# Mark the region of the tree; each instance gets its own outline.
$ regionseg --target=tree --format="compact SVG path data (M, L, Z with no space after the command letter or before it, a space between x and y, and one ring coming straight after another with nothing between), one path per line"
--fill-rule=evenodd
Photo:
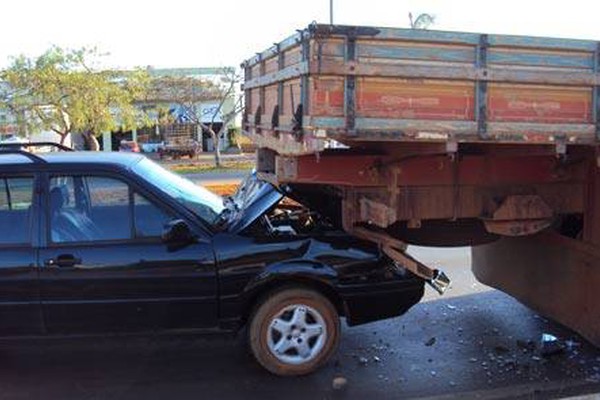
M181 77L165 76L155 78L151 86L150 100L177 105L186 120L194 124L203 131L210 134L215 148L215 166L221 167L221 153L220 146L229 125L241 111L242 105L242 95L237 93L236 89L241 80L236 71L230 68L224 68L219 75L220 79L215 81L193 77ZM209 115L201 115L200 104L213 101L217 105Z
M435 16L431 14L426 13L422 13L418 15L414 20L412 12L409 12L409 17L410 25L411 29L423 29L425 30L435 23Z
M101 55L95 50L82 49L76 50L65 50L58 47L53 47L39 57L33 58L22 56L15 58L9 68L0 73L0 79L9 88L6 105L14 114L27 116L20 121L26 131L52 130L59 135L61 145L72 132L81 132L91 148L97 147L96 134L121 128L129 129L148 123L145 114L135 106L135 101L143 97L147 89L148 77L146 71L138 70L126 72L93 68Z

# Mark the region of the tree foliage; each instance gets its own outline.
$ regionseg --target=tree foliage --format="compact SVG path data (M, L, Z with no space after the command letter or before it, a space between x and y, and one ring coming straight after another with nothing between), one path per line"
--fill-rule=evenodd
M130 129L147 123L146 117L134 103L138 100L145 97L149 80L146 72L140 69L126 72L93 68L101 55L94 49L67 50L57 47L53 47L40 56L33 58L22 56L15 58L9 68L1 72L0 79L4 81L7 93L4 105L17 115L27 115L21 120L28 132L43 130L52 130L61 136L61 144L71 132L80 132L86 134L90 137L99 133L119 129Z

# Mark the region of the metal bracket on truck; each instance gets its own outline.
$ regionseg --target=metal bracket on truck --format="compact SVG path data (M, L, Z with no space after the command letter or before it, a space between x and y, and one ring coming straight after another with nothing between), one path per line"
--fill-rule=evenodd
M351 231L353 235L363 239L378 243L382 246L382 250L386 255L406 269L425 280L429 285L441 295L444 294L450 285L451 281L443 271L431 268L425 265L412 257L405 252L407 246L404 242L397 240L386 234L378 232L362 227L356 227Z

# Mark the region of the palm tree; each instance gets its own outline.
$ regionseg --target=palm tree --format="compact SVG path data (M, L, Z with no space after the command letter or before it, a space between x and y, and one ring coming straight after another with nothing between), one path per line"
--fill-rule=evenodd
M409 12L409 16L410 24L411 29L427 29L435 23L435 16L431 14L425 13L420 13L414 20L413 17L412 12Z

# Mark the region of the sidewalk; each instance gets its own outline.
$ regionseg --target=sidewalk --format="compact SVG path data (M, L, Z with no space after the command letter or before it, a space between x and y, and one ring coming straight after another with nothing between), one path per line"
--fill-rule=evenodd
M159 162L164 165L190 164L205 163L214 163L214 153L210 152L202 152L198 156L191 159L189 158L182 158L174 160L169 158L170 159L166 159L160 160L157 153L143 153L149 158ZM231 154L227 154L221 153L221 160L224 162L230 161L249 162L254 161L256 157L254 153Z

